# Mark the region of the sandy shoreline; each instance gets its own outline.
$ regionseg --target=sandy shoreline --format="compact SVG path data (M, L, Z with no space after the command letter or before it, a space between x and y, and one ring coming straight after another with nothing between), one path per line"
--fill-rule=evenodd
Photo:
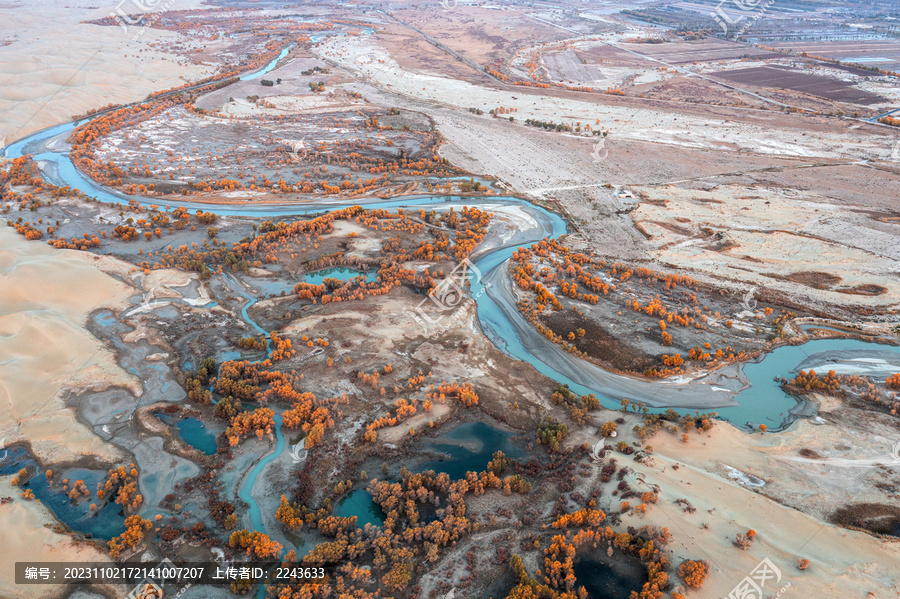
M140 381L120 368L113 353L85 329L88 312L104 307L118 311L129 299L131 288L105 273L98 265L113 266L117 261L71 250L58 250L27 240L5 225L0 230L0 354L9 357L0 364L0 405L6 406L0 418L0 436L8 442L29 441L33 451L42 463L73 462L84 456L92 456L103 462L114 462L124 457L121 451L97 437L91 430L77 422L73 410L64 404L65 395L73 390L99 390L118 386L135 395L141 395Z
M61 532L59 523L50 510L36 500L27 501L19 497L21 490L9 483L11 477L0 477L0 497L13 496L12 502L0 506L0 527L7 542L0 544L0 595L5 599L54 599L68 595L66 588L60 585L16 585L14 573L15 561L43 562L78 562L113 563L108 554L89 542L73 540L69 534ZM124 596L125 588L106 587L104 592L117 596Z
M507 268L502 265L486 276L487 292L511 321L524 346L534 355L541 356L541 360L574 381L604 395L627 399L633 402L642 402L651 407L693 408L706 410L737 405L732 397L748 384L739 372L732 372L733 368L723 368L702 379L686 383L651 381L609 372L589 362L575 358L545 338L526 322L515 305L512 281Z
M777 468L779 485L788 493L809 493L808 487L792 487L792 470L803 467L783 463L771 468L772 452L803 445L802 438L814 431L821 434L822 427L799 421L787 431L771 435L748 435L726 423L718 423L709 434L692 433L688 444L665 432L659 433L649 442L655 450L651 462L627 462L639 478L647 482L639 487L644 490L655 484L661 488L659 504L650 506L650 513L643 521L632 514L622 522L636 526L652 522L669 528L673 536L673 561L703 558L713 565L712 575L702 589L691 594L703 598L724 597L766 557L782 571L781 586L790 581L799 597L823 597L846 598L865 597L870 590L878 597L889 597L900 590L900 570L889 565L900 564L900 542L884 541L867 534L840 528L766 497L768 486L755 490L728 479L724 465L766 477L771 482ZM759 533L750 550L743 551L732 545L735 535L752 528ZM674 504L677 499L686 499L697 512L691 513ZM813 564L808 571L797 570L797 559L809 559ZM579 432L573 437L571 444L591 440ZM841 432L836 424L828 424L832 434ZM779 588L766 588L767 593L774 594Z

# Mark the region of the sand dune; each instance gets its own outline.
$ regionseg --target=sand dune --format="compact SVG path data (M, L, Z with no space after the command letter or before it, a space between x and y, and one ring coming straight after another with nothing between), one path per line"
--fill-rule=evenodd
M59 252L39 243L29 243L6 227L0 230L0 402L0 437L8 443L28 439L39 459L49 462L70 461L87 454L109 461L123 458L119 449L103 441L75 419L74 413L61 402L67 388L100 388L119 384L135 394L141 394L140 382L120 369L110 351L83 328L86 314L97 307L122 305L132 291L102 271L129 272L122 263L75 252ZM71 116L110 104L140 100L150 92L183 84L185 78L196 79L210 74L209 67L179 65L162 51L149 48L149 44L180 39L178 34L147 29L137 39L118 28L83 24L87 20L108 16L117 4L97 7L68 7L49 0L34 0L24 11L20 5L0 6L0 38L13 42L0 48L0 146L34 131L70 120ZM179 2L179 9L196 8L198 1Z
M86 314L99 307L120 308L133 292L130 287L100 270L99 264L121 269L121 264L109 258L101 259L85 253L55 250L41 243L29 242L6 226L0 229L0 357L0 436L7 444L28 439L36 455L44 462L53 463L77 460L81 455L92 455L107 461L123 458L118 448L104 442L76 420L72 409L64 407L62 398L67 389L100 388L118 385L137 395L141 393L140 381L119 368L112 353L84 328Z
M726 423L718 423L709 434L692 433L690 442L684 443L676 436L660 432L649 442L655 450L652 463L625 461L635 472L639 492L660 485L660 499L643 518L633 513L623 518L623 524L638 527L651 523L668 528L672 535L672 562L676 565L685 559L706 559L713 567L704 588L686 594L697 599L710 599L724 597L764 559L769 559L781 573L779 584L769 580L762 597L773 597L790 582L784 597L826 597L836 599L865 598L870 590L877 597L895 597L900 587L900 543L884 541L864 533L840 528L768 498L769 486L777 487L776 495L805 497L817 491L809 482L797 482L804 467L773 461L772 452L803 446L805 436L827 432L840 437L841 429L798 422L788 431L774 435L749 435ZM724 465L767 477L767 486L760 489L747 488L728 478ZM758 532L757 538L746 552L732 545L736 534L752 528ZM598 442L584 430L574 434L568 445ZM619 437L627 442L632 439L630 416ZM673 502L684 498L697 511L689 513ZM807 571L798 570L797 561L801 558L809 559L813 564ZM682 583L673 573L673 584Z
M7 599L60 597L64 595L64 587L57 585L14 585L14 565L16 561L37 561L108 562L112 561L106 554L88 543L74 541L67 535L56 532L51 528L58 523L50 510L36 500L28 501L19 498L20 489L9 484L9 477L2 477L0 481L0 496L11 496L15 499L10 503L0 506L0 527L4 532L4 538L15 539L15 543L4 543L0 549L0 596Z
M181 37L176 33L147 29L134 41L135 31L128 33L119 28L83 24L82 21L108 16L118 3L96 8L62 6L50 0L28 2L27 11L16 5L0 6L0 39L14 40L9 46L0 46L0 143L4 138L8 143L40 129L70 120L71 116L112 103L126 103L142 99L150 92L184 84L185 78L198 79L212 73L207 66L183 66L162 51L149 48L149 43L175 41ZM199 1L178 2L178 10L194 8Z

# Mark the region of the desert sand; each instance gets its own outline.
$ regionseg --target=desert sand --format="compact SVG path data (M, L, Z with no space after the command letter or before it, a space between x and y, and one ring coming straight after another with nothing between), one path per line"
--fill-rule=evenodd
M176 41L181 35L146 28L135 41L138 30L127 32L118 27L102 27L81 22L106 17L118 6L115 2L98 8L65 6L51 0L29 0L26 10L19 2L0 5L0 147L35 131L71 120L71 116L112 103L127 103L142 99L150 92L182 85L189 79L198 79L211 73L209 67L181 64L173 56L147 47L147 43ZM189 9L201 3L196 0L178 0L178 10ZM135 4L130 3L122 8L132 12L140 12Z
M64 596L64 587L57 585L14 585L15 561L52 562L113 562L106 554L87 542L75 542L70 536L52 530L58 523L50 510L36 500L27 501L19 498L20 489L9 484L10 477L1 477L0 482L0 497L14 496L13 502L0 506L0 528L6 541L0 547L0 594L4 599L49 598Z
M70 250L60 251L43 244L27 241L10 227L3 227L0 231L0 355L5 357L0 367L0 437L7 444L29 440L36 456L44 463L72 462L84 456L93 456L104 461L115 461L124 457L116 447L104 442L89 429L76 420L74 410L65 406L63 400L68 390L122 386L124 393L141 394L140 380L119 368L112 352L85 329L87 313L102 307L117 309L125 304L132 292L130 287L101 270L101 263L113 270L122 266L116 260Z
M639 491L648 491L654 484L660 487L659 504L651 505L647 516L630 515L623 518L623 524L639 527L651 523L668 528L674 540L669 545L675 565L684 559L704 559L712 565L712 571L702 589L692 591L688 596L707 598L724 597L766 557L781 571L780 584L768 583L763 596L773 596L789 582L792 586L783 596L794 597L865 598L870 590L876 598L895 597L900 590L900 543L882 541L865 533L836 527L766 497L767 487L755 490L729 478L726 466L770 478L775 470L794 495L807 495L811 489L793 487L791 477L793 471L802 472L804 466L796 463L788 467L784 461L767 468L778 448L802 447L812 428L821 434L825 428L839 436L841 429L837 424L816 426L801 421L778 435L749 435L726 423L718 423L709 434L692 434L688 443L669 433L659 433L648 443L655 449L651 463L632 462L615 453L616 459L634 469ZM757 537L748 550L733 546L734 536L750 529L757 530ZM685 498L697 512L691 514L673 502ZM572 444L598 441L581 433L573 436ZM797 563L801 558L810 560L811 565L807 571L798 570ZM634 423L633 415L618 430L628 431ZM633 435L627 431L616 440L628 441Z
M848 204L840 205L825 197L802 190L757 187L751 190L742 185L720 185L710 190L686 189L670 185L655 188L633 187L635 191L644 193L651 202L643 202L632 214L632 219L653 237L649 240L654 258L669 266L687 268L720 278L739 280L776 289L817 302L847 306L894 307L900 294L900 287L891 276L897 269L896 225L871 218L865 208ZM802 286L773 276L773 271L786 277L796 273L815 273L825 270L829 276ZM884 290L877 294L863 294L855 291L863 285L876 285ZM704 233L704 229L723 232L724 240Z

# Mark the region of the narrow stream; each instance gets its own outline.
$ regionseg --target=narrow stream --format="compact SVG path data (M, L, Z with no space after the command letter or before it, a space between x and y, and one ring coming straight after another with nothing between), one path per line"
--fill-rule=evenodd
M250 472L246 475L238 493L241 500L249 505L249 515L252 527L258 531L265 531L261 508L259 504L252 495L252 489L259 475L270 462L278 457L284 451L286 443L284 435L281 428L282 418L281 414L276 412L274 419L275 424L274 429L276 437L276 446L274 450L260 459ZM247 300L240 311L245 322L262 335L269 335L257 322L250 317L248 311L258 300L248 293L239 279L227 274L224 278L229 287ZM271 343L267 341L267 349Z
M267 64L265 67L257 71L240 76L240 80L245 81L255 79L270 72L276 68L278 62L287 56L293 46L289 45L281 50L278 56Z

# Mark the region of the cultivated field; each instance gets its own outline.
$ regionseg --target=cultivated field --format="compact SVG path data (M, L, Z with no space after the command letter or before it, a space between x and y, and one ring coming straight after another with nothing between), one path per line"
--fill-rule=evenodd
M805 52L812 55L821 56L847 62L876 67L883 69L896 71L900 69L900 48L895 40L856 40L847 42L836 41L775 43L775 47L788 48L797 53Z
M848 83L824 77L799 73L786 68L772 67L751 67L753 68L732 70L718 74L719 77L738 83L761 88L788 89L805 93L835 101L861 105L868 105L882 103L885 99L859 89Z
M692 64L696 62L704 62L708 63L735 60L746 58L760 60L781 57L778 53L729 41L714 39L703 39L701 40L658 43L628 44L624 46L644 54L671 64Z

